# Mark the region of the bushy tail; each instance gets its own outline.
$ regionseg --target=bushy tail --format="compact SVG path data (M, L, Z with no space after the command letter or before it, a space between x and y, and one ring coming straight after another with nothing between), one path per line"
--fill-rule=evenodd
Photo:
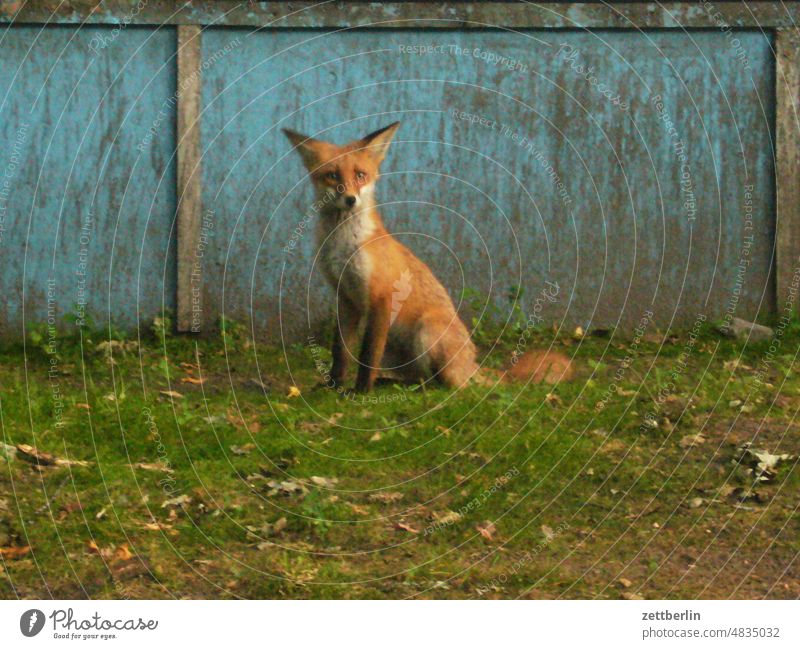
M506 383L517 382L525 382L554 384L574 378L575 372L573 364L569 357L561 352L532 350L513 358L511 363L503 370L494 370L486 368L482 370L483 377L481 382L494 382L501 380Z

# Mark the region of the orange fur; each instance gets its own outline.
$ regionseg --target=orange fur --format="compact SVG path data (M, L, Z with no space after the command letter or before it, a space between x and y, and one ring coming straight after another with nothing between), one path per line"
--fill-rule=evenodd
M369 391L381 369L411 380L434 377L451 387L461 387L478 376L476 349L447 292L428 267L386 230L373 199L379 168L399 124L395 123L359 140L340 146L307 137L288 130L284 131L301 155L316 189L320 214L317 230L320 247L320 264L337 294L337 325L334 337L332 378L338 385L344 381L350 357L354 357L359 332L363 329L356 390ZM544 357L534 354L524 354L509 372L513 378L550 381L571 373L571 367L552 352Z

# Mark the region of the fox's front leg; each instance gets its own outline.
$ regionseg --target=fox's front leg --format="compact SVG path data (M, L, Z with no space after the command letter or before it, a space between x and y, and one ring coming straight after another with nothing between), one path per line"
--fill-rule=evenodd
M343 384L351 355L355 345L360 316L347 299L340 295L337 301L337 316L334 330L332 352L333 362L331 372L331 378L337 387Z
M371 390L378 373L387 341L390 324L390 300L380 299L373 303L369 313L359 361L359 367L356 385L356 390L360 392L367 392Z

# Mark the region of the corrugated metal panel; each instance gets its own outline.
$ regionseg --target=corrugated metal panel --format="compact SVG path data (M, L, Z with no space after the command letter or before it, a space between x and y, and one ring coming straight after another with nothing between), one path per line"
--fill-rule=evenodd
M170 159L175 145L174 107L170 102L175 92L175 29L158 30L129 27L114 32L109 26L88 28L23 26L2 32L0 49L0 175L13 168L6 191L7 207L0 251L3 262L0 285L6 307L0 313L0 330L17 338L23 331L23 290L25 322L36 324L47 320L49 284L56 321L80 313L82 301L95 323L106 323L109 312L114 326L132 327L139 318L149 322L164 304L174 309L175 257L170 235L175 208L175 171Z
M343 143L397 119L404 122L386 162L378 193L387 225L438 272L456 299L465 287L476 289L504 308L509 286L523 285L527 311L548 281L559 284L559 297L541 312L545 319L589 326L620 325L629 329L651 308L658 325L690 326L699 311L718 318L735 305L736 315L752 319L775 308L770 274L774 235L774 174L770 131L774 109L774 74L769 39L759 32L737 32L745 61L721 32L596 32L276 31L252 33L223 29L204 32L203 199L216 224L212 249L206 252L206 309L246 321L252 315L257 333L269 338L298 337L329 313L331 292L313 266L313 235L301 234L295 255L282 252L309 208L311 192L300 163L279 130L283 126ZM740 291L742 250L749 233L746 274ZM752 230L745 230L746 201L754 207ZM408 46L439 46L433 53L409 53Z

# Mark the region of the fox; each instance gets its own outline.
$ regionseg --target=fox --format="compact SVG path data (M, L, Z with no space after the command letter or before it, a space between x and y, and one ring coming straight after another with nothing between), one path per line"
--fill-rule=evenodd
M388 231L376 206L376 185L380 177L380 168L400 124L396 122L341 146L287 129L282 130L302 159L316 193L318 259L323 273L336 295L336 325L334 329L330 377L333 385L343 387L349 365L360 340L355 391L362 393L371 392L380 374L388 374L409 382L433 379L450 388L461 388L472 382L484 383L491 379L477 362L477 350L447 291L428 266ZM494 379L528 379L553 383L572 377L572 369L568 357L550 352L527 352L508 372L494 373Z

